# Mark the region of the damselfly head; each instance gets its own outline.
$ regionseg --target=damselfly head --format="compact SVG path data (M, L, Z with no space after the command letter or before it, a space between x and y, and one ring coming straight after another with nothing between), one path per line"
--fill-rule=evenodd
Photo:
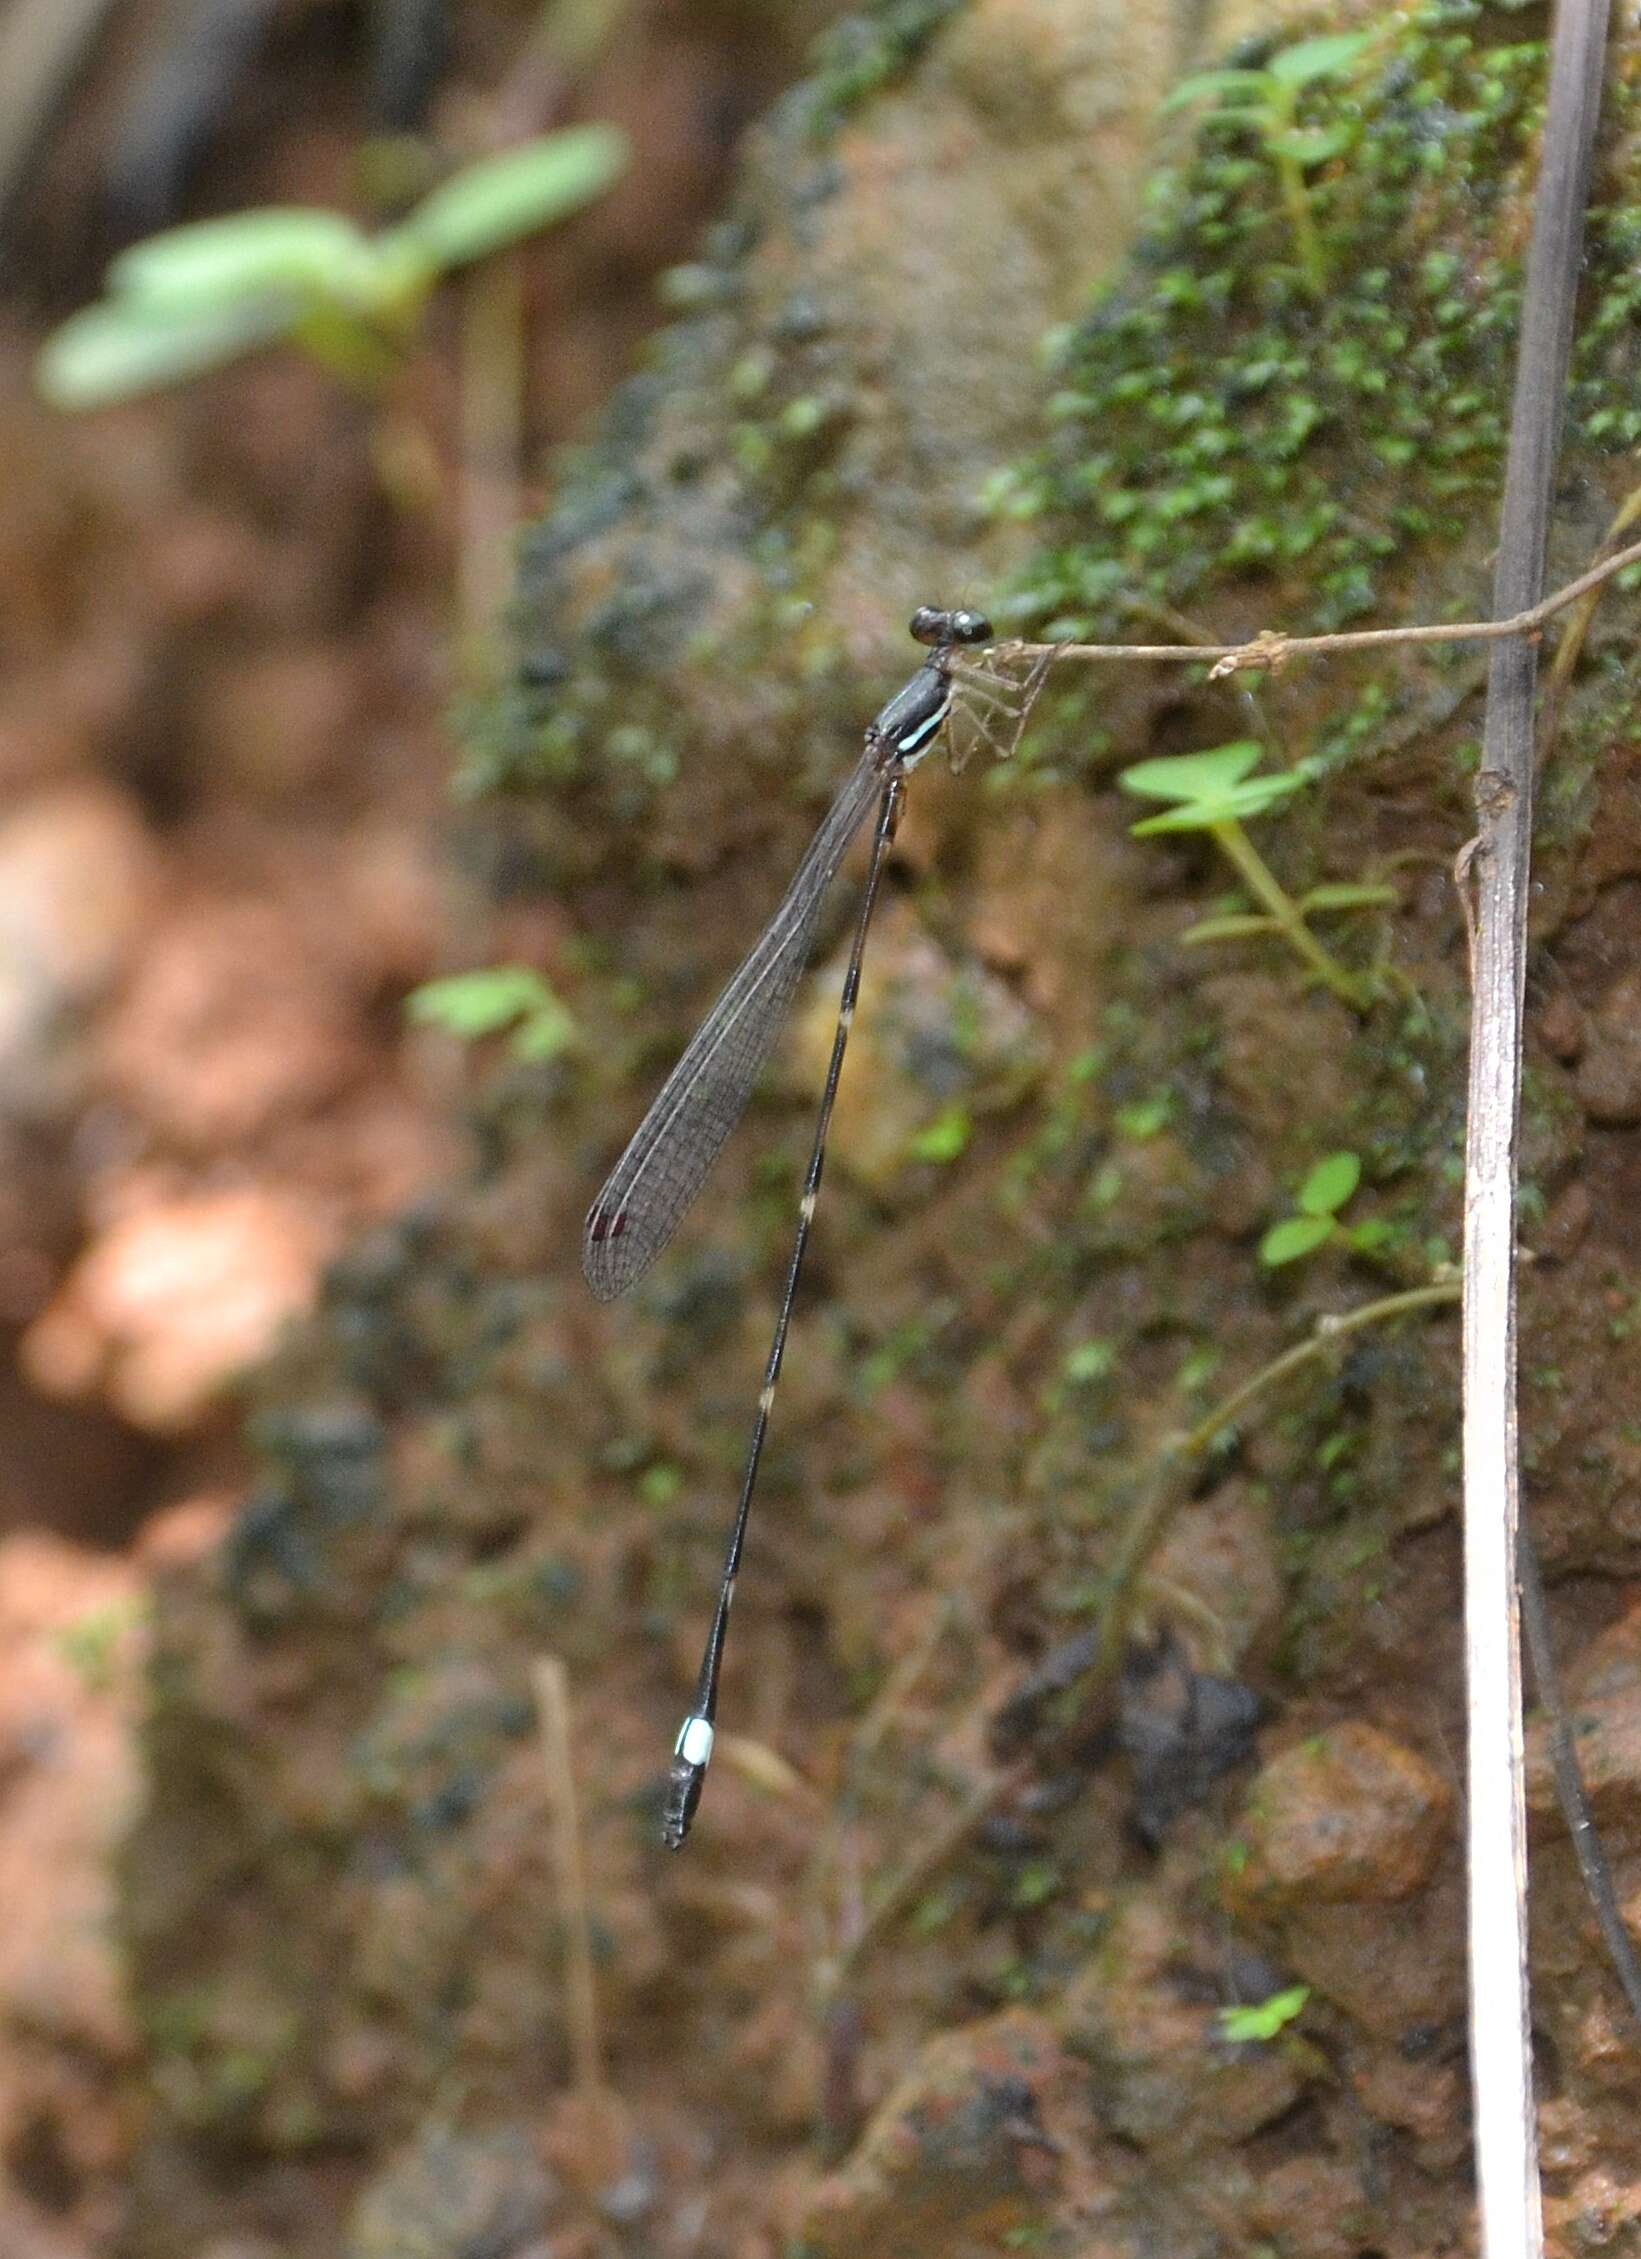
M994 630L988 617L975 609L949 609L921 606L913 615L909 625L911 636L923 645L945 647L953 644L980 645L994 641Z

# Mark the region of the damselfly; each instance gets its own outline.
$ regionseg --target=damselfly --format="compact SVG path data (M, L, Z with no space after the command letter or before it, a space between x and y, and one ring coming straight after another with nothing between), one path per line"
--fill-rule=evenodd
M663 1827L665 1843L676 1850L687 1836L711 1757L724 1643L752 1500L821 1177L828 1131L856 1002L866 941L909 775L938 738L953 709L955 660L960 649L992 641L991 623L979 612L922 607L909 623L913 637L930 648L929 658L868 724L861 758L839 791L769 923L704 1020L623 1153L587 1216L582 1257L588 1282L600 1300L617 1297L640 1278L668 1243L734 1127L783 1025L812 947L825 892L871 810L877 809L872 844L782 1297L749 1443L740 1494L694 1700L675 1743Z

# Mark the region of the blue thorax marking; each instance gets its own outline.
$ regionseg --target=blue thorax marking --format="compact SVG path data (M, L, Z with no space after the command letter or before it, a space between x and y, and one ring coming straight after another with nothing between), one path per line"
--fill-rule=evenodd
M953 697L944 656L926 663L880 710L870 726L869 736L883 756L886 767L891 759L909 767L928 749L947 715Z

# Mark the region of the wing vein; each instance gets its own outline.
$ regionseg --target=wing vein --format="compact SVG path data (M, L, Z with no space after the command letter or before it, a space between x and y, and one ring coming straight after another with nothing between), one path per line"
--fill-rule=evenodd
M628 1290L661 1253L692 1203L744 1107L785 1020L810 951L825 892L883 786L879 760L869 747L837 794L766 928L723 989L637 1128L588 1214L583 1243L583 1268L594 1295L606 1301Z

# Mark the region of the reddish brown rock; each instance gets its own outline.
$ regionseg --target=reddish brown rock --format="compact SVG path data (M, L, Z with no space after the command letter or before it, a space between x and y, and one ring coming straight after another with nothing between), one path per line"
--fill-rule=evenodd
M280 1191L249 1187L156 1199L136 1204L94 1243L20 1345L21 1363L31 1382L45 1394L72 1398L100 1389L127 1420L150 1432L169 1433L193 1423L237 1376L267 1355L284 1325L310 1306L332 1235L307 1206Z
M1404 1898L1428 1880L1450 1832L1453 1792L1447 1781L1418 1754L1366 1722L1348 1720L1273 1757L1251 1788L1239 1830L1250 1856L1230 1884L1235 1898L1264 1907Z
M1641 1120L1641 973L1628 973L1606 990L1591 1018L1587 1043L1576 1076L1578 1096L1592 1119L1604 1125L1629 1125Z
M1566 1692L1586 1794L1597 1822L1619 1826L1631 1824L1641 1803L1641 1606L1636 1606L1605 1629L1565 1668ZM1547 1720L1535 1716L1527 1727L1527 1802L1530 1818L1553 1834L1560 1825L1551 1761Z
M1069 2068L1047 2023L1023 2011L1013 2010L931 2042L873 2120L847 2167L814 2190L798 2229L798 2240L819 2259L955 2259L977 2249L1004 2249L1007 2234L1030 2223L1038 2201L1058 2180L1057 2146L1052 2129L1056 2087Z
M1358 2174L1347 2166L1315 2155L1287 2159L1264 2176L1250 2211L1250 2224L1261 2234L1269 2236L1286 2259L1352 2259L1373 2242L1374 2218Z
M135 2044L115 1923L115 1859L139 1791L133 1736L143 1624L140 1583L125 1563L42 1536L18 1535L0 1544L0 1904L0 2224L0 2249L8 2259L79 2259L90 2248L110 2248L87 2232L109 2226L108 2189L121 2168L129 2128L115 2100L114 2080Z
M1214 1985L1182 1985L1181 1964L1190 1947L1174 1911L1163 1901L1134 1898L1121 1909L1101 1950L1061 2000L1057 2022L1063 2044L1086 2067L1095 2114L1102 2127L1145 2152L1164 2152L1181 2142L1237 2144L1290 2111L1306 2087L1307 2067L1303 2054L1284 2046L1230 2044L1224 2037Z
M316 946L311 928L265 903L206 903L177 912L145 953L134 984L108 1027L104 1053L106 1072L117 1094L158 1133L190 1148L211 1149L242 1142L287 1117L310 1111L334 1097L361 1068L363 1052L357 1012L330 959Z

